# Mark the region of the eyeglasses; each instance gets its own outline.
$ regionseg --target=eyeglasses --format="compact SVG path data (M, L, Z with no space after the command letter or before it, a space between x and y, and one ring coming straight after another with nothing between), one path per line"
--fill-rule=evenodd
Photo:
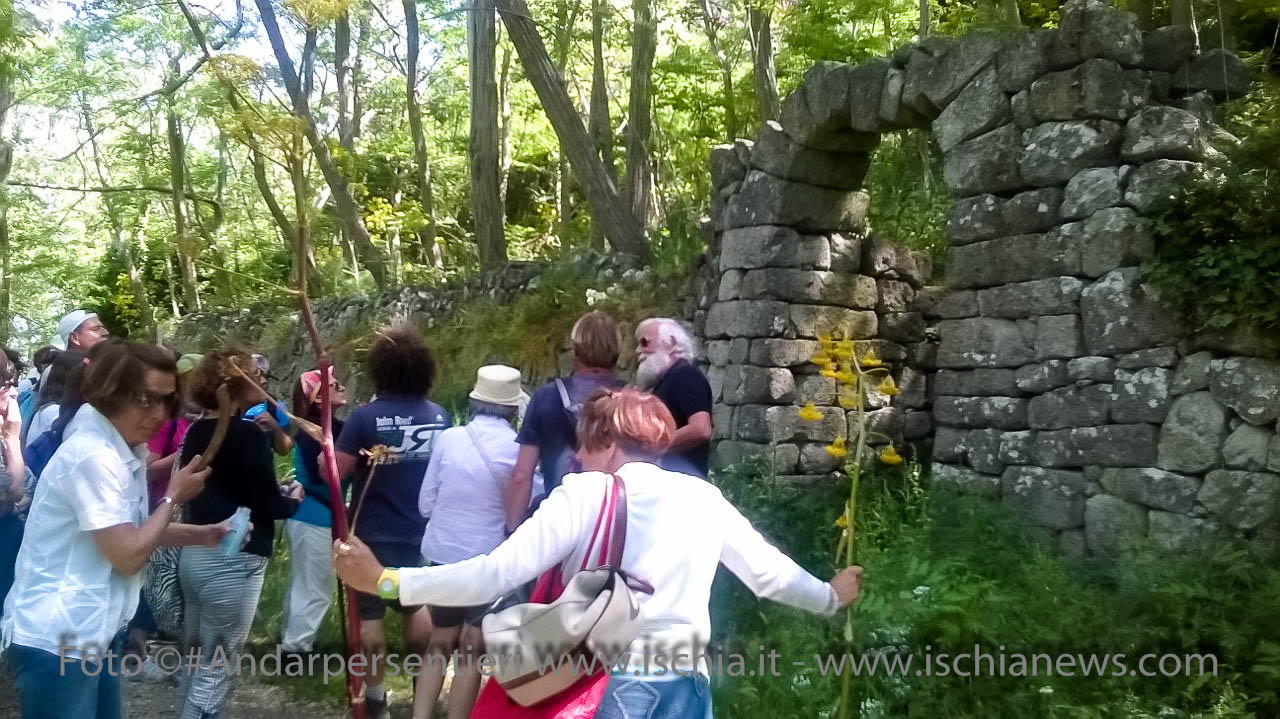
M168 413L172 414L177 411L179 400L179 396L177 392L173 392L162 394L146 390L141 390L135 398L135 402L144 410L152 410L161 408L165 409Z

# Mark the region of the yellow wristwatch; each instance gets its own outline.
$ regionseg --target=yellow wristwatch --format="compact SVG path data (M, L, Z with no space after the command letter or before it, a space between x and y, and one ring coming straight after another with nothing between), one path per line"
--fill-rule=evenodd
M379 597L389 600L399 600L399 570L392 568L384 568L377 581L377 593Z

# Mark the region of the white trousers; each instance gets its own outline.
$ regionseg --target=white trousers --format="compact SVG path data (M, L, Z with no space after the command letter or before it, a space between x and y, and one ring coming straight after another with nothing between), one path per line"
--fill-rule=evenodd
M311 651L319 627L331 603L335 587L335 572L332 560L332 541L330 528L288 519L285 523L290 550L290 582L284 598L283 616L284 626L282 644L282 651Z

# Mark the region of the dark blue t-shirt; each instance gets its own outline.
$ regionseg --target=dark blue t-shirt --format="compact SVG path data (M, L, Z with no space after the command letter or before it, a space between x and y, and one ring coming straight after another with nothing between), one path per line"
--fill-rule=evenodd
M564 473L561 458L566 450L573 451L577 448L576 433L577 428L570 420L555 380L537 389L531 398L516 440L521 445L536 445L539 449L540 467L547 495L560 484ZM600 387L618 388L622 383L611 373L586 373L563 379L571 404L579 404Z
M358 457L351 497L352 515L358 510L357 535L367 542L420 544L426 522L417 510L421 485L436 439L442 430L451 426L450 415L442 407L421 397L391 395L353 410L336 443L336 450ZM378 445L386 445L392 453L378 465L367 494L363 490L369 471L369 459L360 452Z
M675 419L677 428L687 425L690 417L700 412L712 413L712 394L708 380L698 368L686 360L680 359L671 366L655 386L652 393L663 401ZM665 469L703 477L707 477L709 461L709 441L680 452L670 452L660 460L659 465Z

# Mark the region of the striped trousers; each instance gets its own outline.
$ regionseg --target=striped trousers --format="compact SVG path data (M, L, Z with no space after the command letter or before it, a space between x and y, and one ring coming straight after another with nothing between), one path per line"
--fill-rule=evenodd
M247 639L256 610L265 575L268 558L242 552L230 557L222 557L214 547L184 547L180 558L179 575L185 606L183 637L183 657L198 656L198 662L183 667L177 698L178 719L218 719L224 709L240 654Z

